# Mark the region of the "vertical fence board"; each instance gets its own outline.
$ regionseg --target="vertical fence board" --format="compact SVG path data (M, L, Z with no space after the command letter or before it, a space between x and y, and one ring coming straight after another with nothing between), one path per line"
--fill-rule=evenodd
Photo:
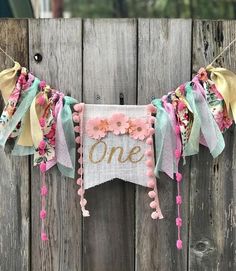
M49 190L49 194L47 198L47 206L48 214L47 223L49 231L49 241L47 245L42 246L40 239L40 221L39 217L40 203L40 180L39 171L36 167L32 172L32 270L43 270L80 271L82 264L82 222L80 212L79 200L77 193L77 186L74 180L62 177L56 167L47 174L46 173ZM75 19L67 20L62 19L58 20L29 20L29 44L30 68L34 74L52 86L80 100L81 96L82 70L82 36L81 19ZM42 54L42 62L37 63L33 60L36 53Z
M10 149L6 148L6 154L2 148L0 154L1 173L0 176L0 197L1 201L0 210L0 271L13 270L25 271L29 270L30 253L29 248L29 168L28 157L21 158L17 157L12 157L10 153ZM24 65L28 66L28 35L27 20L9 20L5 19L0 21L0 46L17 61ZM14 64L0 52L0 70L13 66Z
M124 95L124 104L135 104L136 98L136 20L114 20L106 19L104 20L85 20L84 24L83 49L84 47L83 85L84 101L87 103L95 103L120 104L120 94ZM134 270L134 185L118 180L114 180L90 189L86 193L86 197L91 216L84 219L84 226L83 230L84 242L84 271L111 271L130 271Z
M207 149L202 147L199 155L192 158L190 200L190 231L189 270L235 270L236 266L235 243L236 239L235 234L235 189L236 185L235 168L235 158L236 148L234 128L232 127L225 135L226 147L223 153L217 159L213 160ZM197 21L194 22L193 33L193 71L195 74L200 67L209 64L217 54L235 38L236 29L236 25L235 21ZM224 53L215 64L215 66L221 65L236 72L236 50L234 45L230 50Z
M139 41L138 54L139 58L138 63L138 102L143 104L150 103L152 97L159 98L182 83L190 79L191 75L191 20L186 20L148 19L140 19L138 26L138 35ZM161 206L164 216L164 220L155 221L151 219L151 209L149 206L150 200L147 195L148 190L138 186L136 197L136 270L139 271L159 270L163 271L178 270L186 270L187 264L187 252L188 222L188 199L189 163L184 168L183 183L181 188L183 196L182 215L183 219L182 236L184 247L183 251L177 251L175 245L177 237L177 230L175 226L176 209L175 198L177 192L175 181L173 181L163 174L158 182L158 186Z

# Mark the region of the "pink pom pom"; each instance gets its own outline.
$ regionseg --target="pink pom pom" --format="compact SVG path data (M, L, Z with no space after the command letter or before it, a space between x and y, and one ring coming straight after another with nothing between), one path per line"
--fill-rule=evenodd
M39 86L41 89L45 88L46 86L46 82L44 81L40 81Z
M77 171L77 172L80 176L83 172L83 169L80 167ZM80 162L79 160L78 162Z
M46 186L45 185L41 187L41 196L46 196L48 194L48 190Z
M146 174L148 177L153 177L154 175L154 174L153 170L148 170Z
M45 119L46 118L41 117L39 120L40 125L42 128L45 127L46 122Z
M157 203L154 201L153 200L150 204L150 206L153 210L154 209L157 207Z
M74 130L76 133L80 133L80 126L76 126L75 125Z
M45 149L46 145L46 142L43 140L41 140L38 147L40 149Z
M46 233L44 232L42 232L41 235L41 240L44 241L48 241L48 238Z
M37 103L42 106L45 104L46 100L43 94L41 95L37 98Z
M152 149L148 149L147 151L146 149L145 156L149 156L149 157L153 156L153 152Z
M159 216L157 212L152 212L151 216L153 220L154 219L157 219Z
M150 179L147 183L147 187L150 188L154 188L155 187L155 183L154 179Z
M75 138L75 142L78 144L79 144L81 139L80 136L78 136Z
M80 122L80 118L79 115L73 115L73 120L75 123L79 123Z
M40 171L44 173L45 171L46 173L46 163L44 162L43 161L40 165Z
M79 196L80 194L80 196L84 195L84 191L81 187L77 192Z
M177 197L176 195L176 204L178 205L182 204L182 198L179 194Z
M149 137L148 139L147 137L146 144L151 145L153 144L153 140L152 137Z
M181 111L186 108L186 104L185 106L184 102L180 101L178 104L178 110Z
M176 124L175 131L176 135L179 135L180 133L180 127L177 125Z
M177 159L181 157L181 153L180 150L176 149L175 151L175 155Z
M80 178L78 178L76 182L79 186L80 185L82 184L82 179Z
M155 133L155 129L154 128L150 128L149 131L149 135L151 136Z
M154 165L152 160L150 159L145 162L145 163L147 167L153 167Z
M156 194L155 191L150 191L149 190L148 195L150 198L155 198Z
M176 220L176 226L181 227L182 225L182 219L179 217L177 217Z
M87 203L87 200L85 199L81 200L80 203L81 207L85 207Z
M149 122L150 124L154 124L156 119L154 116L150 116L149 118Z
M40 217L41 219L45 219L46 218L46 214L47 214L45 210L41 210L40 213Z
M74 110L78 112L82 112L82 108L83 110L82 104L75 104L74 106Z
M157 109L156 108L153 104L149 104L148 106L147 104L147 111L150 113L156 113Z
M182 249L182 240L177 240L176 245L176 246L179 250Z
M182 174L178 172L176 174L176 178L177 182L181 182L182 178Z

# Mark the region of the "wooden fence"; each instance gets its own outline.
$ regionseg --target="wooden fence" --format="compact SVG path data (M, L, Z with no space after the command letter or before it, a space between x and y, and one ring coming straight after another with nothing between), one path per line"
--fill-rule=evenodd
M236 193L236 146L234 127L225 134L226 148L219 158L213 160L208 150L202 147L199 155L189 158L185 166L182 192L184 196L182 234L185 249L177 251L175 246L176 234L175 220L176 214L175 198L177 185L163 174L159 180L160 200L165 219L160 221L153 221L150 217L149 200L146 189L117 179L87 191L88 206L91 213L90 219L81 217L76 181L62 177L55 168L48 174L49 190L48 204L49 242L42 250L40 239L40 221L39 216L40 202L39 191L40 185L38 169L32 167L32 163L29 157L11 157L9 147L5 153L1 150L0 199L0 271L34 271L38 270L57 271L196 271L227 271L236 269L235 197ZM19 62L29 68L35 75L68 94L86 103L127 104L145 104L150 102L153 97L158 97L188 80L201 67L209 63L236 35L236 21L211 21L172 19L84 19L51 19L33 20L2 19L0 23L0 45ZM235 44L217 63L236 72L236 47ZM0 53L0 70L13 65ZM42 55L42 61L38 63L33 56L38 53Z

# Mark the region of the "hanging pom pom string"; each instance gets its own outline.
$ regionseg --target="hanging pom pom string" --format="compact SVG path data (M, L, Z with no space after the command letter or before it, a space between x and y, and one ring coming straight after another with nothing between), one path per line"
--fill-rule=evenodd
M176 203L177 205L177 212L176 225L178 229L178 241L177 239L176 245L178 249L182 249L182 245L181 234L182 221L180 209L180 205L182 204L182 199L180 191L180 183L182 180L182 174L178 172L176 173L177 189Z
M149 132L148 137L146 141L147 147L145 154L147 161L146 159L147 172L146 174L148 178L147 186L153 190L149 191L148 195L152 200L151 204L150 202L150 207L156 211L153 211L151 215L152 219L163 219L163 217L160 206L159 201L157 185L157 182L154 173L154 168L155 164L154 157L153 138L152 137L155 132L155 130L156 129L152 128L152 125L155 120L155 118L151 115L156 112L156 107L151 104L147 106L148 119L149 127Z
M79 165L78 174L79 176L77 180L77 184L81 187L78 190L78 194L80 197L80 204L83 217L87 217L90 216L89 212L85 207L87 203L87 201L84 197L85 189L84 191L83 172L83 119L84 107L84 103L81 103L79 104L74 105L74 110L78 113L73 114L73 121L78 125L74 127L75 132L80 134L76 136L76 143L80 145L79 146L77 150L80 156L78 160Z
M40 165L41 183L41 209L40 213L41 225L41 240L43 241L47 241L48 239L48 237L45 230L45 220L47 215L46 210L46 197L48 193L48 190L46 184L46 179L45 181L46 175L45 176L46 169L46 165L43 161Z

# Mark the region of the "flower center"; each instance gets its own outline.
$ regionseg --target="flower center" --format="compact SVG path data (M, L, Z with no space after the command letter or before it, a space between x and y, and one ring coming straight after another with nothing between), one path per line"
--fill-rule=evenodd
M94 126L93 130L96 131L100 130L99 129L99 127L98 126Z
M117 126L120 127L121 126L121 122L117 122Z
M140 128L139 126L137 129L138 132L141 132L142 130L141 126Z

